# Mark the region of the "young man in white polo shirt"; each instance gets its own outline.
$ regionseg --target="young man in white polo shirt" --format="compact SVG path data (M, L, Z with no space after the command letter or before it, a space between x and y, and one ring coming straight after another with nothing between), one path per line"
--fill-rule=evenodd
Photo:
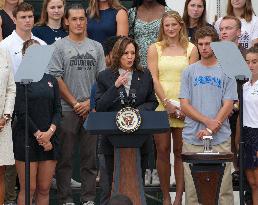
M18 69L22 59L22 52L21 52L23 45L24 42L30 39L34 39L38 41L41 45L46 45L46 43L40 39L34 36L33 35L31 31L33 27L34 23L34 11L33 6L25 2L21 2L13 11L14 21L16 25L16 30L13 31L12 34L7 37L2 41L0 43L0 47L7 49L9 51L11 58L13 64L14 74L16 73Z

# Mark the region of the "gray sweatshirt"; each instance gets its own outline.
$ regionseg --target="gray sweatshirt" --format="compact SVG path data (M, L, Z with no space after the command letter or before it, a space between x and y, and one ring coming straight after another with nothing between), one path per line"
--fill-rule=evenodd
M74 96L79 102L84 101L90 97L91 86L95 83L97 75L101 71L106 68L104 53L101 44L93 40L86 38L81 42L76 42L69 39L69 37L66 37L55 42L55 50L53 54L52 58L48 66L49 73L57 78L62 77L71 92ZM61 102L63 111L72 111L72 107L63 100Z

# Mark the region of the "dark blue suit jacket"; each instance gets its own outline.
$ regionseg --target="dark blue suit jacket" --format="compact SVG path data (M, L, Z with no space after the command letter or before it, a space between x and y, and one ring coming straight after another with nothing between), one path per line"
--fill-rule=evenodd
M99 73L97 80L97 86L95 98L96 108L96 112L108 112L117 111L122 108L121 101L118 94L122 91L124 94L124 96L127 96L124 86L121 86L118 88L115 87L115 82L119 76L118 71L112 71L111 69L107 69ZM153 80L149 70L146 69L142 71L134 71L132 77L131 85L128 98L130 98L130 94L134 88L136 92L136 99L135 106L140 110L150 111L154 111L158 105L158 102L155 93L154 89ZM107 138L103 137L101 140L99 149L101 153L108 154L113 154L113 147ZM141 150L142 154L149 153L152 149L152 140L150 137L144 144Z
M129 97L127 97L124 86L121 86L118 88L115 87L115 82L119 75L118 71L115 72L110 69L106 69L100 73L97 79L97 88L95 97L96 107L96 111L104 112L113 111L119 111L122 107L119 96L120 91L123 91L125 98L130 98L133 88L136 92L136 101L135 105L139 110L154 111L158 105L158 102L155 95L154 87L152 77L149 70L145 69L142 71L133 71L131 85L129 93Z

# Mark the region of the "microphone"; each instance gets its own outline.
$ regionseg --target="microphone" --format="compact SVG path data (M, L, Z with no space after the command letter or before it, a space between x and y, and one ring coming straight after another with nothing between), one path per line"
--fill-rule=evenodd
M124 94L122 90L120 90L119 94L119 98L122 106L125 106L125 98Z
M131 89L131 106L134 107L135 107L136 101L136 90L135 89Z

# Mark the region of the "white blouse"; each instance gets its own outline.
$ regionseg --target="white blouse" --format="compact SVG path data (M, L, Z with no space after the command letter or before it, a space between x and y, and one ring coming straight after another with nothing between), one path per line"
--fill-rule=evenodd
M258 128L258 81L256 81L252 86L250 81L243 85L243 125L249 127L254 128Z

